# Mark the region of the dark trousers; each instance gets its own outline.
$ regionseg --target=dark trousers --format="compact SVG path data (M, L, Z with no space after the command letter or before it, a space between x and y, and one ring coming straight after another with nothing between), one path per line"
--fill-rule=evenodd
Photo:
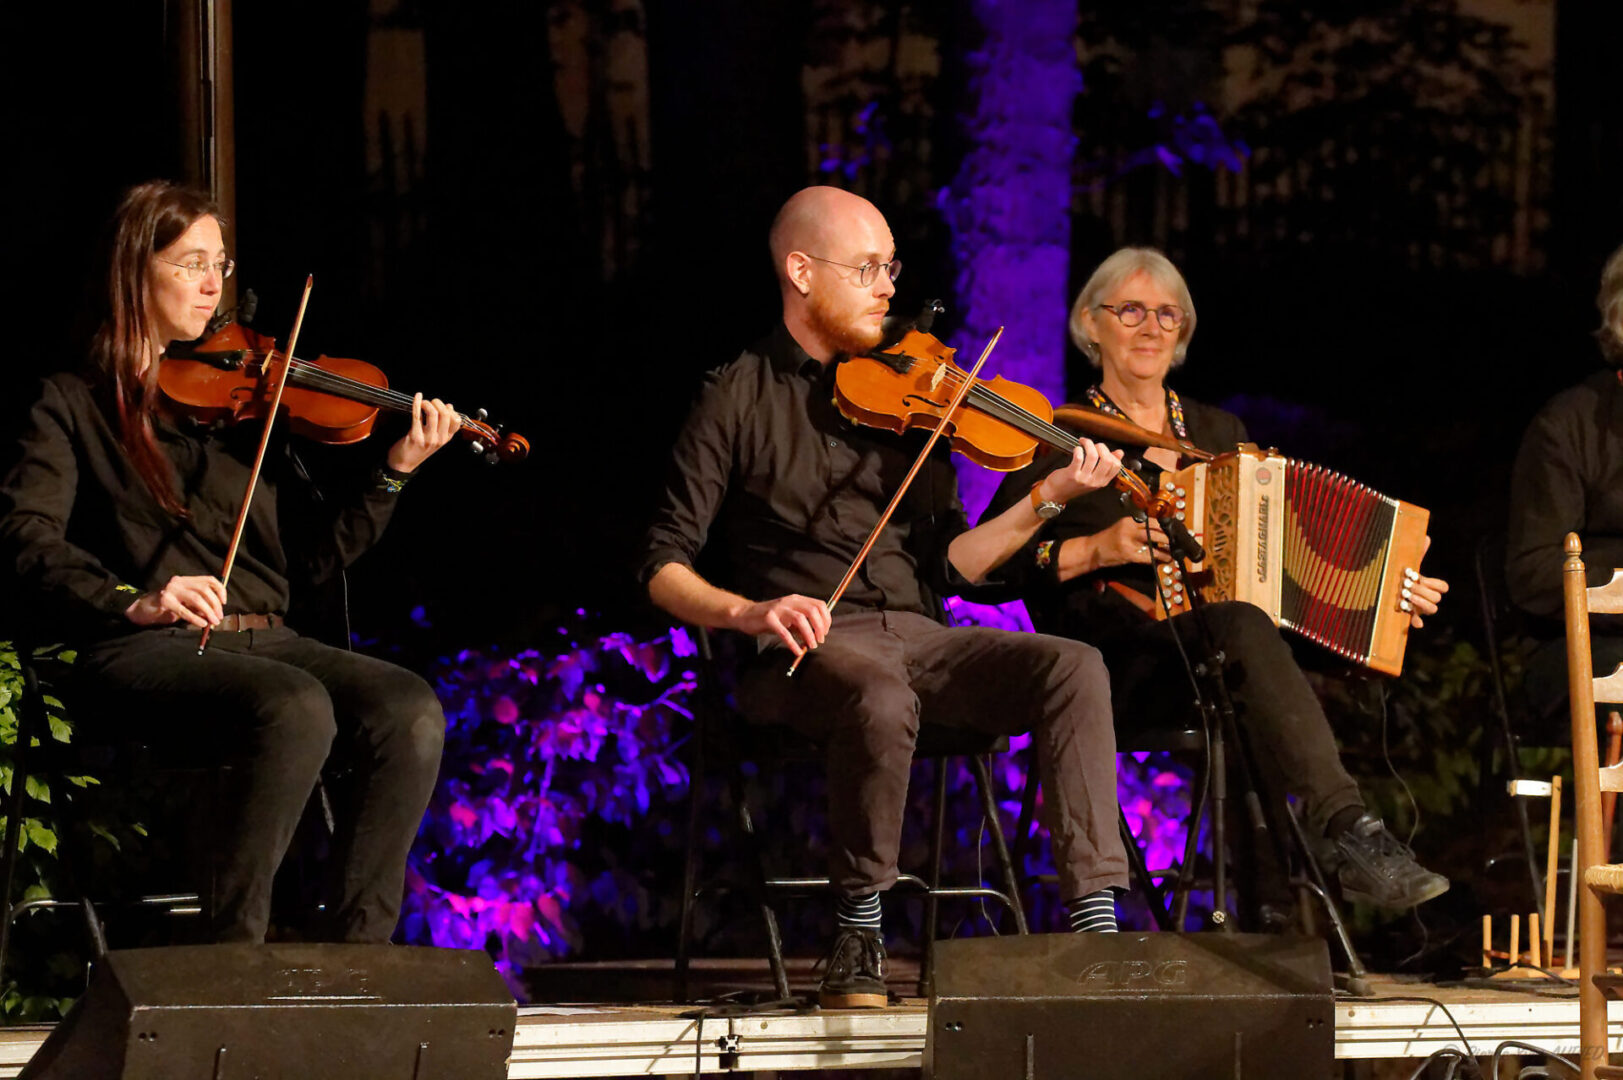
M1309 836L1320 835L1336 812L1363 804L1356 783L1343 767L1335 739L1322 708L1278 629L1261 609L1249 603L1229 602L1206 606L1205 615L1217 647L1225 654L1230 688L1240 722L1245 726L1265 788L1294 794L1300 801ZM1170 623L1146 619L1125 620L1106 634L1094 636L1110 671L1116 723L1127 741L1135 724L1166 726L1169 717L1183 720L1191 715L1193 696L1188 675L1173 639ZM1172 619L1194 664L1204 655L1193 613Z
M321 936L356 943L387 943L399 918L407 856L436 780L446 727L443 712L431 687L420 677L385 661L330 647L282 628L213 633L207 653L198 657L196 630L148 630L85 649L76 667L84 689L102 701L140 703L116 712L134 736L157 746L203 743L242 767L233 777L228 842L217 869L213 933L218 941L262 942L268 927L272 882L323 767L331 755L351 770L346 812L339 816L331 868L333 921Z
M946 627L923 615L892 612L858 612L836 616L826 641L806 658L794 678L785 677L788 651L776 644L742 675L736 692L740 708L755 722L783 722L826 745L832 880L842 893L859 895L894 884L912 756L921 719L998 734L1032 733L1044 798L1043 810L1066 899L1127 883L1125 854L1117 828L1116 764L1108 677L1095 648L1066 639L979 627Z

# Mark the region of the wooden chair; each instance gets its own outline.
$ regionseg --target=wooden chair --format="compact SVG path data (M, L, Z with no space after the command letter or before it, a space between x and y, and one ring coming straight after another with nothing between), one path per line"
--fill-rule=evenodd
M1623 766L1600 767L1595 703L1623 703L1623 666L1600 678L1594 678L1590 634L1591 614L1623 614L1623 571L1615 571L1607 584L1588 588L1579 536L1573 532L1566 537L1563 582L1575 794L1574 809L1578 839L1578 859L1585 887L1579 891L1578 933L1581 1063L1583 1080L1623 1080L1623 1067L1609 1065L1607 1001L1623 996L1623 976L1607 975L1607 938L1603 896L1623 893L1623 866L1605 863L1602 793L1623 791Z

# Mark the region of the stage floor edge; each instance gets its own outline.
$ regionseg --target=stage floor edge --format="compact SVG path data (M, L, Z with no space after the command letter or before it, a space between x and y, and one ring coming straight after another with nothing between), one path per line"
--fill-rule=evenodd
M687 1018L680 1007L604 1005L524 1007L521 1011L507 1075L510 1079L693 1074L696 1062L703 1073L920 1067L928 1012L923 1001L915 1000L883 1010ZM1499 1043L1512 1039L1573 1057L1578 1047L1578 1002L1521 992L1439 987L1380 980L1374 985L1378 996L1401 995L1435 997L1449 1007L1478 1056L1487 1057ZM1416 1059L1448 1045L1458 1047L1460 1041L1444 1012L1433 1004L1348 998L1336 1003L1336 1056L1340 1059ZM51 1031L48 1025L0 1028L0 1078L14 1078ZM1623 1005L1608 1017L1611 1052L1623 1054Z

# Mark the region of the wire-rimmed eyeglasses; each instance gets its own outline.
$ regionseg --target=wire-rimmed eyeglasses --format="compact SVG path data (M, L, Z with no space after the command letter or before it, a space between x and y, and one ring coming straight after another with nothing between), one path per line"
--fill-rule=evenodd
M894 258L884 263L866 263L859 266L841 263L821 257L808 255L807 257L833 265L858 271L859 286L865 287L873 282L878 271L883 270L887 275L890 281L895 282L901 273L902 264L900 259Z
M1109 311L1118 318L1125 327L1132 328L1142 325L1152 310L1161 328L1169 332L1178 331L1187 316L1183 308L1169 303L1153 310L1141 302L1128 301L1118 305L1100 304L1096 306Z
M196 259L184 263L176 262L154 256L155 260L180 268L183 279L189 282L196 282L211 268L218 273L222 280L230 277L235 270L235 260L228 258L211 261Z

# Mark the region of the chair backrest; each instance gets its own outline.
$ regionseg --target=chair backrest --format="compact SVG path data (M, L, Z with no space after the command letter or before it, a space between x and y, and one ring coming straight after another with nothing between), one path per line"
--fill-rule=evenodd
M1591 775L1596 778L1596 795L1601 791L1623 792L1623 765L1601 768L1599 762L1595 717L1596 703L1623 703L1623 664L1598 678L1594 676L1589 616L1599 614L1623 614L1623 571L1615 570L1605 585L1587 586L1587 571L1582 559L1581 541L1576 533L1569 533L1565 542L1566 559L1563 568L1567 658L1575 775L1582 802L1584 781Z
M1584 1077L1594 1076L1594 1062L1606 1060L1607 1026L1605 997L1592 978L1606 969L1606 918L1599 895L1588 884L1589 871L1605 859L1606 843L1602 823L1601 790L1623 790L1617 768L1602 769L1599 763L1595 700L1615 702L1623 699L1623 666L1599 679L1594 678L1589 618L1592 614L1623 613L1623 576L1615 572L1605 585L1589 588L1579 535L1569 532L1564 544L1563 589L1575 795L1574 812L1578 842L1578 871L1587 882L1578 892L1577 924L1579 965L1580 1037Z

